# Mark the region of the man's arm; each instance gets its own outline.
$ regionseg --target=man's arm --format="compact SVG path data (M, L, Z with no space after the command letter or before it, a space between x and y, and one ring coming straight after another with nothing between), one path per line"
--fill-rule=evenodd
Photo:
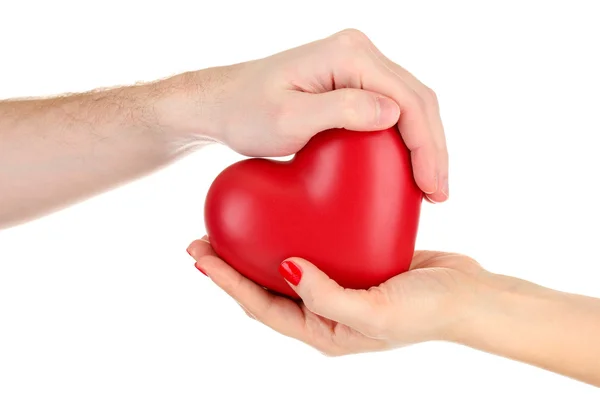
M149 84L40 100L20 100L0 102L0 228L26 221L139 177L165 165L209 138L226 145L242 155L265 157L290 155L300 150L314 134L332 128L371 131L385 129L397 124L411 154L415 181L431 200L441 203L448 198L448 155L436 95L407 71L381 54L364 34L354 30L345 30L329 37L266 58L229 66L186 73L161 81ZM348 65L361 66L350 70Z
M209 114L214 96L212 90L223 83L223 71L218 68L194 73L193 79L185 74L149 84L90 92L53 98L13 100L0 102L0 228L24 222L140 177L169 163L204 142L202 135L213 136L216 129ZM193 105L196 110L186 110ZM195 101L188 101L192 95Z

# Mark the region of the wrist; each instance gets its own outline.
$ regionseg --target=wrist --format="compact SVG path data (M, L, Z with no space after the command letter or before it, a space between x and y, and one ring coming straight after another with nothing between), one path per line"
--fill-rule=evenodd
M226 116L226 104L235 83L235 66L225 66L184 73L151 84L145 88L149 118L157 131L165 135L167 140L185 145L211 140L220 142Z
M549 290L517 278L485 272L477 283L475 290L476 294L467 308L467 317L460 323L452 333L451 341L470 347L481 349L487 347L490 341L498 340L498 336L513 334L509 331L517 324L527 319L533 308L541 306L536 297Z
M564 331L567 327L574 307L573 301L576 296L547 288L518 278L489 273L487 278L482 281L478 293L477 299L472 306L471 317L457 331L453 341L466 346L498 355L537 364L541 362L538 353L543 353L559 343Z
M515 278L496 275L485 284L486 288L473 308L478 311L473 313L474 318L463 324L454 341L460 344L493 354L530 364L551 371L600 386L600 374L597 368L600 351L597 338L600 331L600 301L594 298L557 291Z

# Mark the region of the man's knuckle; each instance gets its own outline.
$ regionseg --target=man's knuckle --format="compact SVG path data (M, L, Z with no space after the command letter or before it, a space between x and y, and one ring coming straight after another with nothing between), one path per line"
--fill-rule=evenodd
M438 99L438 97L435 91L429 87L425 86L423 90L422 91L422 96L426 104L432 107L436 107L437 108L439 104Z
M348 28L343 30L335 35L336 42L340 47L345 48L354 48L362 46L367 44L369 40L366 34L361 31L357 29L352 28Z
M412 97L412 99L415 105L418 109L418 110L423 112L428 109L428 104L425 97L424 97L422 93L418 91L414 91Z

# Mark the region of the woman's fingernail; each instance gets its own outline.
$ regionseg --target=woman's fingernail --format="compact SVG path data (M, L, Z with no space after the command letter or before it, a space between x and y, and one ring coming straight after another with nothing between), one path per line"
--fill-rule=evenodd
M302 271L297 265L290 261L283 261L279 267L278 270L284 279L296 287L298 285L301 279L302 275Z
M196 261L195 266L200 272L206 276L208 276L205 271L201 268L198 262L197 263Z

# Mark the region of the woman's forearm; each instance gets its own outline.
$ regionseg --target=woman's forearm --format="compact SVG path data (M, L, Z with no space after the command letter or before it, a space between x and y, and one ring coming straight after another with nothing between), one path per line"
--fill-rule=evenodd
M11 100L0 102L0 229L29 220L142 176L167 164L202 142L203 135L210 135L216 128L210 117L213 86L218 84L218 79L214 79L216 68L188 75L184 74L154 83L44 99Z
M600 387L600 299L554 291L519 279L495 275L491 285L486 288L480 304L476 305L476 317L461 330L458 341L470 347L526 363Z

